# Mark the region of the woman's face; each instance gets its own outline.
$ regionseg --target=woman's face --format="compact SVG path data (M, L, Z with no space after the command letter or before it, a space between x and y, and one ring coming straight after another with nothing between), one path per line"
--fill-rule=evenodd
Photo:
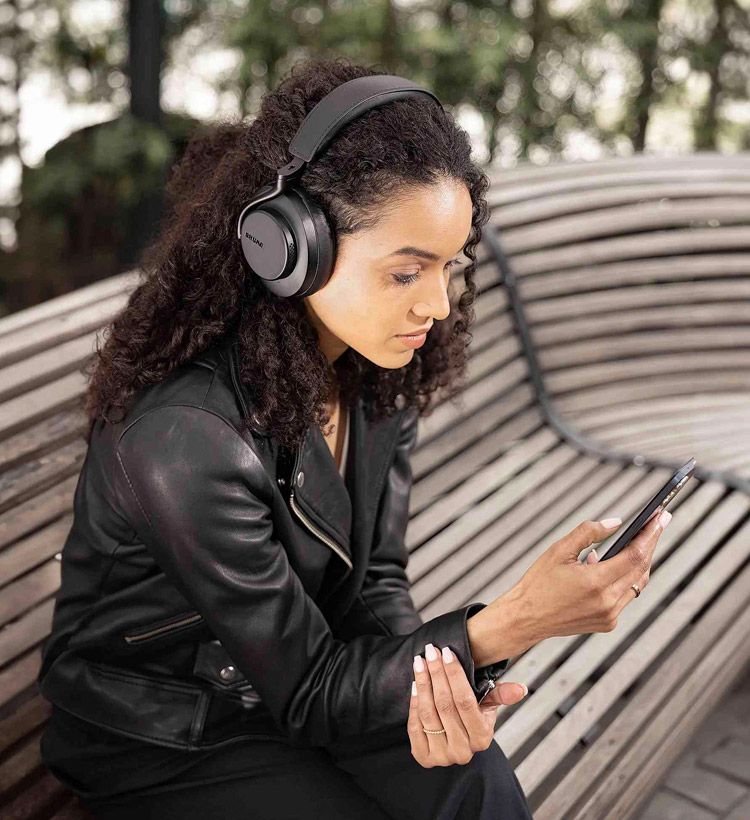
M306 310L318 333L321 347L331 365L349 346L380 367L394 369L408 364L416 349L408 346L397 335L411 333L450 316L448 286L451 268L464 262L463 250L470 237L472 225L472 201L466 185L452 178L427 186L409 186L374 228L342 237L331 277L324 287L305 299Z

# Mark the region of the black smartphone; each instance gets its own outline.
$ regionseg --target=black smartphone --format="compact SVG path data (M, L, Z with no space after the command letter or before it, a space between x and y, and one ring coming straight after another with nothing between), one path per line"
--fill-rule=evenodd
M600 561L612 558L624 549L656 512L659 507L663 510L671 501L693 475L696 463L695 457L691 459L678 469L656 494L652 497L640 512L631 519L625 530L618 534L612 546L606 547L607 541L594 545Z

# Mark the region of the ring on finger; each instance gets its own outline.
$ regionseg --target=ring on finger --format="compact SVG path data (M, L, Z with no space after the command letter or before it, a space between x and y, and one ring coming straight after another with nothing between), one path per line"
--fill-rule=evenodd
M635 593L635 598L639 597L641 593L641 589L637 583L633 583L632 585L631 583L631 588Z
M446 733L446 729L432 730L424 728L423 727L423 732L427 734L442 734Z

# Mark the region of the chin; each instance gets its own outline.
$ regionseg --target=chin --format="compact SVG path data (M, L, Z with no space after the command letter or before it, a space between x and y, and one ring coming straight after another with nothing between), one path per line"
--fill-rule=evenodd
M383 369L398 369L402 367L411 360L416 350L408 349L398 353L387 352L380 356L372 356L359 351L361 355L373 364Z

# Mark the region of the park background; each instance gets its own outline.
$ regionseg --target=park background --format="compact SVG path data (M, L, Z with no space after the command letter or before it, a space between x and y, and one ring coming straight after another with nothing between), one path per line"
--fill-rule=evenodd
M471 136L476 161L490 168L629 155L637 152L670 155L712 150L728 154L750 149L750 0L540 0L415 2L411 0L329 0L322 2L223 0L5 0L0 11L0 317L129 269L159 227L165 182L191 134L199 125L236 117L252 119L262 96L297 62L316 55L345 56L415 80L433 90Z

